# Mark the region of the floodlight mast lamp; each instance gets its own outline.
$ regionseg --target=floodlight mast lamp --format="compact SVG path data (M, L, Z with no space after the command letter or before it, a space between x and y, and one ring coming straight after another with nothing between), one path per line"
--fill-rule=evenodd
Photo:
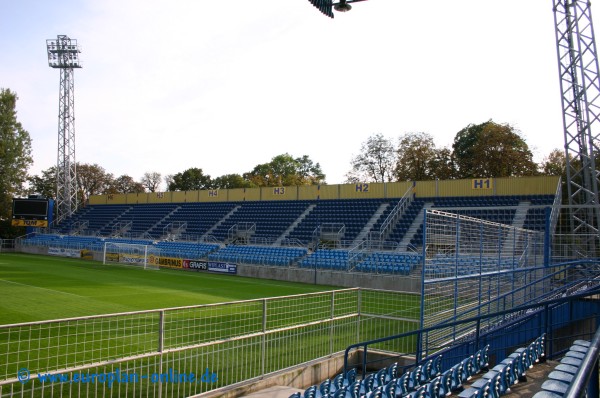
M352 3L366 1L368 0L341 0L337 3L333 3L333 0L308 0L324 14L330 17L330 18L334 18L334 15L332 9L334 9L339 12L346 12L351 10L352 8L349 3Z
M71 216L78 208L77 193L75 142L74 93L74 68L81 68L79 57L80 50L75 39L71 39L65 35L58 35L56 39L47 40L48 63L50 67L60 69L58 132L58 150L56 176L57 183L56 190L56 210L55 223L59 224Z

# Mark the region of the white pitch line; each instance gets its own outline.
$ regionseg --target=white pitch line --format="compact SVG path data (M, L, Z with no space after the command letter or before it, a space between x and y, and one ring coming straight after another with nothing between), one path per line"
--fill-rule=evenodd
M41 287L22 283L1 279L0 280L0 281L8 283L35 288L48 291L79 297L85 298L86 297L80 295L62 291L46 288Z

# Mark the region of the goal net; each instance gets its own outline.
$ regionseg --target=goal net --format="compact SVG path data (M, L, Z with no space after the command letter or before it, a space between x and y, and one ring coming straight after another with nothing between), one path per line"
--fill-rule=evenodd
M114 242L105 242L103 253L103 264L107 264L116 263L141 267L145 269L150 269L159 270L158 260L160 254L160 250L151 245L122 243Z

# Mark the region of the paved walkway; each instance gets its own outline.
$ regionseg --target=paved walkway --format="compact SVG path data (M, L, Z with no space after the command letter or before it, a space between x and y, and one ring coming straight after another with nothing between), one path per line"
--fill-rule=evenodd
M249 395L244 396L243 398L287 398L294 393L301 391L301 389L283 386L274 386L258 392L253 393Z

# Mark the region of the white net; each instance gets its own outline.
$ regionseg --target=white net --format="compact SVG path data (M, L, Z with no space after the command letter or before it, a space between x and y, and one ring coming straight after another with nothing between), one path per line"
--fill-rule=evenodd
M116 242L105 242L103 256L103 263L105 264L116 263L126 265L138 266L147 269L159 269L159 264L160 250L151 245L122 243Z

